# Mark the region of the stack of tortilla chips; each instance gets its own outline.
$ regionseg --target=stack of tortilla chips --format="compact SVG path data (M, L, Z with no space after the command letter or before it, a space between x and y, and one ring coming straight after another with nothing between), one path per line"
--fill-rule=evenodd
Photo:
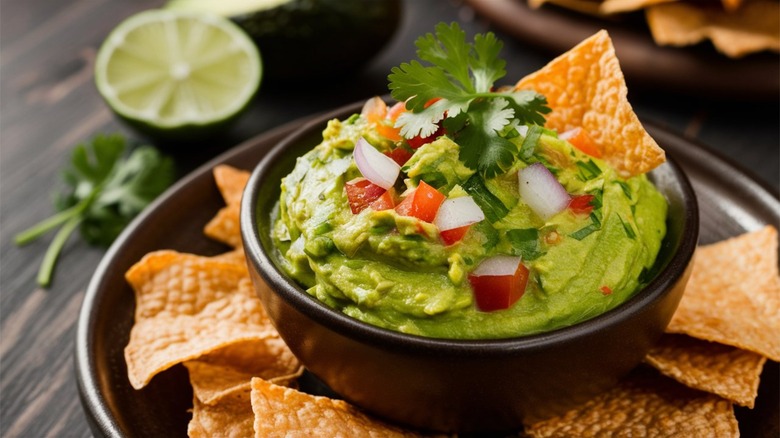
M751 53L765 51L780 52L780 2L774 0L528 0L532 7L537 8L546 2L582 13L613 19L625 14L644 10L646 20L653 38L658 45L687 46L710 40L717 50L732 58L739 58Z
M188 369L194 397L188 432L193 437L224 436L414 436L418 434L373 418L345 402L298 391L295 384L303 369L271 324L249 280L239 232L239 203L249 173L226 166L214 168L215 181L227 204L205 228L206 235L236 248L214 258L163 250L148 254L125 274L136 295L135 321L125 353L129 380L134 388L142 388L157 374L181 362ZM753 407L762 368L767 358L780 361L780 282L777 266L777 231L769 227L699 249L686 293L664 339L648 355L646 362L658 371L644 365L627 377L618 387L561 416L526 426L524 433L534 436L587 436L612 434L667 436L738 436L733 404ZM664 161L664 153L641 126L627 101L624 81L609 37L603 30L517 84L517 88L533 88L546 95L552 110L546 126L560 130L583 126L601 145L602 155L627 176L649 171Z

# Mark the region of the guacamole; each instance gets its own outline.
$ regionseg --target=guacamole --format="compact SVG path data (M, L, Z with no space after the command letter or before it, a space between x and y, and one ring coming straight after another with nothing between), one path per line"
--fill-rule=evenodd
M643 174L623 180L606 162L584 153L553 132L537 127L534 149L523 148L526 138L533 134L524 126L507 136L517 147L519 156L507 171L492 177L483 176L459 161L459 145L447 135L439 135L413 150L404 141L390 140L360 114L343 121L331 120L323 133L323 142L299 159L294 169L283 181L272 234L282 267L313 296L329 306L365 322L401 332L432 337L474 339L514 337L547 331L586 320L615 307L635 293L654 262L665 233L666 201ZM398 207L364 208L355 214L346 185L362 176L352 152L361 137L380 152L391 154L401 146L409 155L393 188L397 205L424 182L449 199L471 196L484 212L485 219L469 226L457 242L446 244L436 224L406 214ZM521 297L504 310L482 311L475 305L475 292L469 277L482 262L498 255L517 256L527 271L527 283ZM557 178L579 208L567 208L544 219L523 201L518 192L518 171L539 162Z

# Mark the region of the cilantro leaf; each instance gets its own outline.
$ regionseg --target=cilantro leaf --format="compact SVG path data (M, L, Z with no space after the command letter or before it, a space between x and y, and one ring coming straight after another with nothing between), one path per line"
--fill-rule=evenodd
M470 195L482 210L491 224L501 219L508 214L509 210L498 197L497 197L486 187L482 178L475 174L470 177L462 186L465 191Z
M542 249L539 239L539 233L537 229L533 228L529 228L527 229L514 229L507 231L506 235L512 246L515 255L521 256L524 261L530 261L538 258L545 254L545 253Z
M54 228L61 227L48 249L38 275L38 284L48 286L59 254L71 233L78 228L83 238L90 244L108 246L137 214L170 185L175 177L173 162L150 146L141 146L132 151L125 159L124 153L127 148L126 139L119 135L104 136L99 134L89 143L77 145L72 152L69 166L63 170L63 178L69 189L57 197L55 203L58 213L15 236L15 244L20 245L30 243Z
M475 35L473 43L468 43L464 32L457 23L438 23L434 34L429 33L416 40L418 58L430 65L414 60L393 68L388 78L391 94L396 100L405 102L408 111L400 116L395 124L406 139L417 136L428 137L438 130L440 123L444 124L447 134L456 139L461 148L460 159L470 168L479 171L483 176L492 177L507 170L514 161L518 148L506 138L514 131L506 128L514 123L543 125L545 121L543 114L550 112L545 97L531 90L500 92L492 91L495 82L506 75L505 61L498 56L503 44L491 33Z
M462 145L481 145L481 148L469 147L461 147L459 157L468 168L481 170L483 175L488 179L504 172L513 165L517 154L517 148L514 143L496 134L509 124L514 111L507 108L507 103L503 98L495 100L474 102L471 107L476 107L474 111L466 113L467 122L465 126L454 134L455 141Z

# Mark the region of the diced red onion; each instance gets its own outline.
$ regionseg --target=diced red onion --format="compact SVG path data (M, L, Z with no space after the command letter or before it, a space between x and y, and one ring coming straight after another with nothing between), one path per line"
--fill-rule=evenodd
M481 262L479 265L470 275L475 276L497 276L514 275L521 261L521 257L511 256L493 256Z
M522 200L538 215L543 219L546 220L568 207L571 198L566 190L549 170L542 163L535 163L518 171L519 189L519 193Z
M485 217L482 211L471 196L446 199L441 205L433 223L442 231L458 228L482 221Z
M400 172L400 166L393 160L380 152L367 142L364 138L360 138L356 144L354 150L354 157L358 168L363 176L373 183L385 189L392 187L397 179Z

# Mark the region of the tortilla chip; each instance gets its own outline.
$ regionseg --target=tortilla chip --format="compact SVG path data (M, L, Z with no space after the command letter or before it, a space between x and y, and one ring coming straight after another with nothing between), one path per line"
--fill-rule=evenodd
M255 420L254 427L255 437L284 436L359 436L384 437L415 437L419 435L386 424L368 416L346 402L325 397L311 395L265 381L259 378L253 378L251 384L252 389L251 397Z
M645 358L646 362L664 374L690 387L716 394L743 406L753 408L758 389L761 374L766 358L755 353L720 344L700 340L683 335L672 335L666 334Z
M271 338L260 342L256 341L237 343L204 356L197 360L185 362L190 375L190 379L195 396L202 402L206 404L212 404L219 401L221 397L240 387L248 387L252 377L260 377L280 385L288 385L300 376L302 369L299 362L286 345L280 338Z
M698 43L709 38L717 50L733 58L738 58L754 52L769 50L776 52L780 51L780 5L777 1L756 0L746 3L733 12L725 11L721 8L707 5L677 2L653 6L646 10L646 17L655 42L660 45L686 46Z
M546 3L548 3L563 7L567 9L590 15L598 16L602 15L600 8L601 1L595 0L529 0L528 3L532 8L537 9Z
M208 237L236 248L242 247L242 241L240 231L240 204L233 204L220 209L216 216L204 227L204 234Z
M710 245L700 247L697 251L690 279L678 308L666 332L684 334L701 339L730 345L757 353L780 362L780 279L778 275L778 252L777 231L774 227L768 226L763 229Z
M626 85L608 31L602 30L552 61L540 70L525 77L516 84L515 89L533 89L545 96L552 111L547 117L546 127L561 132L581 126L599 144L601 155L623 175L636 175L650 171L665 161L665 153L645 130L628 101Z
M221 261L223 262L239 264L243 266L246 265L246 261L245 254L243 248L239 248L232 250L212 257L213 260Z
M600 12L605 15L637 11L653 5L674 1L678 0L604 0L600 6ZM736 1L734 0L723 0L726 1Z
M240 203L243 192L250 175L248 172L225 165L219 165L214 168L213 172L216 183L226 204L210 222L204 228L204 235L237 248L242 246L239 223Z
M648 436L667 437L675 436L696 437L738 437L739 431L732 404L714 395L688 388L651 370L640 367L634 371L615 388L595 398L578 408L571 410L563 415L526 426L525 432L532 437Z
M214 178L226 204L231 205L240 203L243 192L250 176L249 172L232 167L228 165L218 165L213 170Z
M188 436L192 438L229 437L241 438L254 436L254 416L251 403L251 389L248 381L245 386L226 393L219 403L211 405L202 402L195 396L193 402L192 418L188 425Z
M197 358L207 353L244 341L263 341L278 337L254 291L245 265L224 262L205 257L168 251L159 251L148 254L126 272L126 278L135 291L136 299L135 321L125 353L129 380L135 389L143 388L154 375L178 363Z

